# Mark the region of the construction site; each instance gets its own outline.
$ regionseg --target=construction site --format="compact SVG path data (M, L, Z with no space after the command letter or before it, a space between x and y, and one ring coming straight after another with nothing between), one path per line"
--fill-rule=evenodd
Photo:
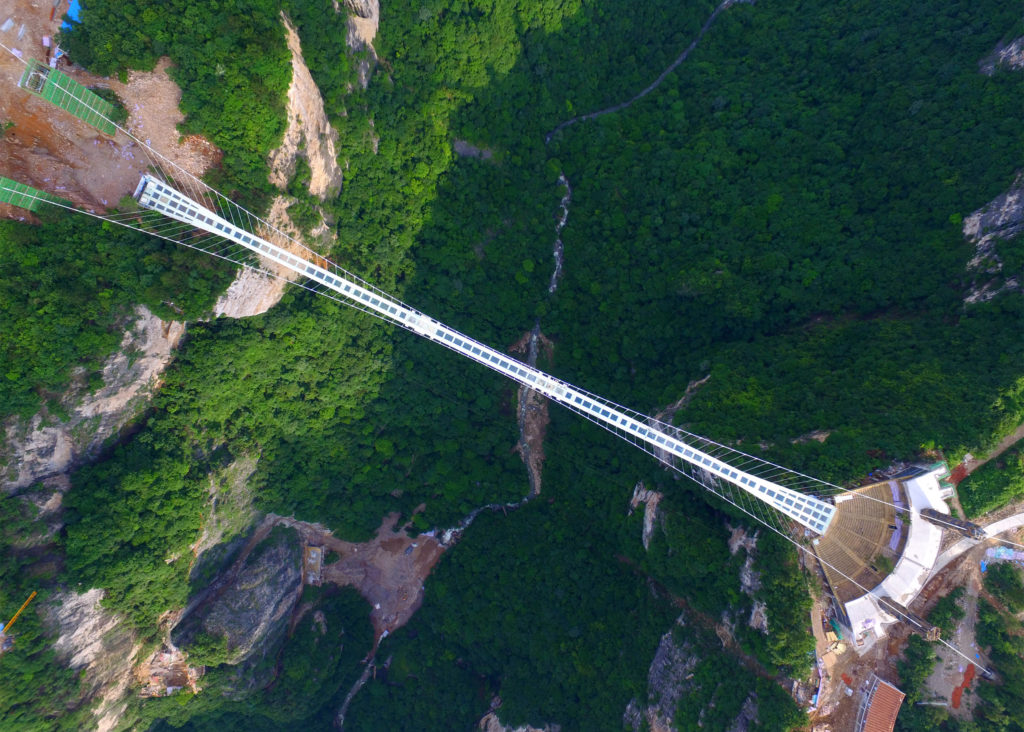
M774 509L791 527L802 525L804 545L816 560L823 593L813 610L816 691L810 698L810 721L814 731L892 730L904 696L898 687L897 660L911 632L939 644L940 660L928 682L931 704L948 706L954 716L970 717L977 678L992 674L973 633L985 561L1023 561L1024 556L989 541L1024 524L1019 515L997 516L983 526L955 516L951 508L959 466L952 476L945 463L904 467L853 490L840 489L831 495L775 483L776 465L759 474L735 468L750 457L690 434L688 443L668 426L628 411L511 359L386 296L353 285L324 258L292 247L288 237L264 222L246 229L211 215L203 197L190 198L146 170L151 160L138 142L160 135L161 146L187 173L199 175L216 161L216 151L200 138L178 140L173 127L180 118L172 82L156 104L170 104L173 114L159 105L149 122L143 107L153 102L145 91L166 78L166 66L148 75L132 75L126 83L94 78L65 64L53 44L60 0L47 13L25 0L15 0L20 25L1 18L0 34L13 55L0 61L0 84L16 85L30 94L0 100L0 120L13 125L3 138L11 178L0 178L0 217L25 219L47 204L70 206L101 216L133 189L142 208L208 232L213 242L229 236L290 265L270 273L315 276L342 296L365 301L398 324L509 377L641 447L659 450L659 460L681 471L732 505ZM279 523L295 528L303 539L301 584L354 585L370 603L376 643L407 622L423 600L423 582L447 546L429 534L410 538L394 513L386 518L372 541L359 544L339 540L321 527L273 516L258 529L235 565L242 563L254 544ZM198 675L177 650L162 650L140 667L138 680L143 696L163 696L188 686L195 692ZM933 605L954 587L966 588L964 617L948 640L927 618ZM125 104L133 139L115 135L114 105L97 94L96 89L111 89ZM0 634L0 653L13 642L7 631L31 600L31 596ZM53 105L69 114L52 115ZM30 57L40 51L43 63Z
M0 95L0 141L4 155L4 176L34 191L34 197L51 197L90 212L105 212L131 191L146 168L146 159L137 143L122 136L115 137L109 117L113 105L95 94L106 90L115 94L129 115L124 125L140 140L147 141L188 172L199 176L219 161L219 151L205 139L195 135L182 137L176 127L184 118L178 107L182 92L167 74L168 62L164 58L152 72L129 72L126 83L114 78L97 77L76 66L56 45L64 13L69 9L65 0L8 0L0 14L0 43L11 52L0 53L0 85L11 91L20 86L31 94L7 93ZM8 197L0 198L0 218L23 220L32 218L39 201L15 201ZM55 106L68 112L54 115Z
M979 648L974 634L979 596L985 596L981 580L986 561L1018 561L1017 553L991 540L998 536L1011 542L1022 523L1019 506L1006 508L980 526L954 516L947 502L955 502L955 486L944 463L905 469L891 477L865 485L836 500L836 518L827 533L812 542L824 595L814 606L812 625L816 642L816 673L818 688L809 711L814 732L853 730L892 730L903 697L896 668L909 635L916 633L934 642L939 660L927 682L927 698L918 703L946 707L955 718L970 719L977 696L969 692L988 671L983 649ZM957 588L964 588L960 602L964 613L952 637L942 638L939 628L925 620L937 601Z

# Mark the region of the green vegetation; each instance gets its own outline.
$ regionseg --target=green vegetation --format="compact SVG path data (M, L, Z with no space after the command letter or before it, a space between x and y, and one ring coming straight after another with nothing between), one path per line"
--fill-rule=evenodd
M215 637L201 631L188 645L189 663L194 665L217 666L227 663L232 655L228 647L228 642L225 636Z
M965 617L965 611L958 602L965 594L964 587L958 586L939 600L929 613L928 620L941 629L943 638L952 637L960 620Z
M1017 613L1024 612L1024 582L1021 571L1015 564L1008 562L991 563L983 579L985 589L997 599L1002 602L1011 613Z
M789 543L776 534L763 532L759 539L755 566L760 573L762 585L755 598L765 603L769 626L768 634L749 632L747 641L752 644L760 660L770 669L798 679L806 676L813 662L814 638L810 625L812 601L808 589L808 578L800 567L796 551Z
M977 693L981 701L976 712L976 718L981 728L995 732L1020 732L1024 727L1020 715L1020 710L1024 704L1024 627L1019 620L1008 614L1001 612L982 599L979 603L979 618L976 630L979 646L989 648L989 656L999 678L994 683L982 681Z
M503 700L502 719L513 725L556 721L567 729L616 729L629 698L644 698L647 666L660 637L676 615L666 601L654 596L622 552L636 553L637 534L627 535L608 518L623 513L625 484L637 464L631 460L619 470L590 471L573 459L550 455L547 472L553 488L547 500L537 500L505 517L501 512L480 514L455 551L435 569L423 606L408 626L386 641L385 651L396 654L385 683L369 684L356 699L351 715L368 729L441 728L466 726L485 712L492 693L500 693ZM568 415L558 415L566 437L594 437L594 427L578 424ZM591 442L599 457L611 462L607 449ZM590 504L581 516L580 499Z
M724 662L712 653L712 658L700 662L693 671L693 676L688 685L692 690L681 699L676 714L674 726L680 730L727 729L749 702L756 703L757 716L755 722L747 728L753 730L785 730L801 727L806 721L806 716L784 690L774 682L759 677L736 663Z
M1002 507L1024 495L1024 448L1017 447L1007 451L975 471L959 484L957 490L962 505L969 518L975 518Z
M171 302L190 319L205 313L229 280L230 270L217 260L203 258L164 241L90 218L69 216L62 211L47 210L39 213L46 225L39 227L8 221L0 222L0 375L0 418L13 414L28 416L38 411L46 396L57 394L68 385L74 366L93 374L119 344L136 303L144 304L161 317L180 317L165 304Z
M713 2L497 2L389 7L375 46L382 61L364 92L340 49L347 19L326 0L205 3L93 0L66 39L73 56L99 72L150 66L166 52L183 87L184 132L204 132L226 153L213 182L259 203L267 193L265 154L280 138L288 62L278 11L285 8L300 30L305 56L339 132L346 187L321 207L337 231L337 261L473 336L507 348L538 321L556 344L547 369L644 411L675 401L693 378L712 376L676 417L691 428L826 478L847 479L931 444L954 456L990 446L1024 418L1022 300L1013 295L966 307L968 245L960 232L961 219L1007 187L1019 165L1021 75L980 76L976 64L1020 18L996 0L924 8L904 0L851 13L828 2L740 4L723 13L692 56L656 92L626 111L572 126L543 143L561 120L630 98L684 49L712 9ZM646 699L647 668L661 638L685 604L683 639L701 654L678 715L723 727L755 688L764 729L785 729L801 717L765 674L803 671L808 661L806 582L790 546L765 533L756 551L771 635L742 628L750 606L735 577L742 555L729 556L722 507L592 425L553 407L540 497L510 514L484 512L435 569L420 612L380 648L393 663L356 696L349 718L362 729L449 729L471 726L500 694L504 722L618 730L628 701ZM185 604L190 588L186 558L208 508L210 479L240 456L260 456L250 487L258 509L325 523L345 538L366 539L391 510L426 527L449 527L481 504L518 500L527 488L516 445L514 388L444 350L325 300L289 291L280 305L262 317L194 325L140 432L76 475L66 501L65 582L107 588L107 602L146 633L162 611ZM370 643L321 644L308 616L284 647L249 666L214 668L203 694L132 703L144 722L254 730L298 723L327 726ZM12 291L18 369L12 410L28 414L37 387L59 388L76 362L93 369L114 344L116 309L90 311L55 359L35 339L38 285ZM88 303L92 293L116 289L125 307L142 297L76 258L116 236L105 229L87 243L72 236L65 270L87 272L102 286L71 288L68 303ZM564 278L553 298L547 292L561 172L573 186ZM667 494L649 553L640 546L640 516L625 517L628 494L639 479ZM916 700L932 660L928 647L913 637L900 672ZM733 617L745 658L721 649L706 625ZM316 223L301 164L292 185L300 225ZM494 149L491 161L453 158L454 138ZM1017 242L1005 242L1006 277L1024 265ZM221 281L197 273L196 303ZM833 431L825 442L793 440L821 427ZM109 268L146 280L124 256ZM351 624L366 604L352 597L343 614Z

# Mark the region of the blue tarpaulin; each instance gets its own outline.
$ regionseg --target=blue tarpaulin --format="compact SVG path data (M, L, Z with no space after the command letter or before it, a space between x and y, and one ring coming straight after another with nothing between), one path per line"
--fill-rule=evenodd
M980 563L980 571L983 573L987 571L987 563L985 560L981 560Z
M68 9L65 15L72 20L77 22L79 20L80 12L80 0L70 0ZM61 26L62 30L71 29L71 24L66 21Z

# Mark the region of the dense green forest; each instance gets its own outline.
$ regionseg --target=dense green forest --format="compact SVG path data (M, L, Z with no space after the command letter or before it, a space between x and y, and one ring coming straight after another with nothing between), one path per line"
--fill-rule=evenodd
M1024 449L1017 447L1009 450L976 470L958 485L958 492L961 498L961 502L968 517L977 517L1002 506L1024 495Z
M36 413L47 398L58 395L69 383L73 367L85 368L88 386L96 386L103 359L118 347L135 304L143 304L162 318L195 318L205 313L233 274L214 258L203 261L171 243L86 217L68 217L63 211L45 211L42 227L0 220L0 374L0 419L14 414L28 416Z
M651 94L627 109L548 134L564 120L632 98L686 47L714 8L711 2L490 1L385 8L375 48L380 61L364 91L345 52L346 17L327 0L204 3L90 0L62 42L92 71L115 74L171 56L187 119L181 131L205 134L225 152L211 182L254 206L269 200L265 155L280 139L290 64L278 11L291 16L339 137L344 190L323 205L340 239L333 259L476 338L508 348L538 321L556 346L542 367L617 401L651 412L678 399L692 379L711 377L675 418L687 428L840 482L937 446L953 458L987 449L1024 419L1024 300L1013 292L970 307L962 219L1008 187L1024 156L1019 114L1024 75L978 73L978 62L1019 23L1019 11L993 0L935 5L760 1L723 11L690 57ZM743 627L753 599L741 593L724 521L743 521L594 426L553 407L541 496L513 513L483 513L434 570L420 611L377 652L391 664L355 697L347 722L355 729L458 729L472 726L500 695L503 721L618 730L630 699L646 700L648 665L666 631L700 658L676 711L681 728L729 723L755 688L762 729L786 729L803 718L773 677L807 670L809 585L789 544L763 533L755 554L771 635ZM498 377L398 330L303 292L292 292L262 317L193 324L139 432L72 476L54 572L62 583L106 588L106 602L149 638L162 611L182 606L197 587L181 557L195 541L210 500L210 476L242 456L260 456L251 485L257 509L324 523L346 539L367 539L389 510L412 516L420 529L451 527L478 505L520 499L528 488L516 447L515 390ZM67 383L72 365L94 370L116 344L132 303L160 304L168 288L191 318L206 310L227 274L196 256L62 219L37 229L5 223L0 233L0 357L9 380L0 393L5 413L29 414ZM305 620L267 669L217 666L199 695L132 703L129 718L158 728L328 729L371 643L365 602L327 589L312 600L353 638L342 651L321 644ZM76 717L58 714L77 694L72 673L37 695L41 669L52 664L36 614L17 653L0 661L20 674L2 701L29 728L49 729ZM629 493L638 480L667 494L649 552L640 545L640 516L625 517ZM562 280L548 295L561 173L573 187ZM12 551L4 606L17 605L33 555ZM50 289L34 263L57 256L82 281ZM930 658L913 640L903 669L910 689ZM722 648L711 628L723 614L737 620L736 647ZM1019 242L1000 242L1006 278L1024 269ZM492 150L488 160L455 157L455 138ZM239 694L241 674L280 682ZM125 246L152 248L142 265L116 254ZM985 488L974 506L984 511L999 490ZM824 442L796 440L814 429L831 433ZM991 718L1010 703L992 691ZM992 625L993 639L1011 644L1013 635Z

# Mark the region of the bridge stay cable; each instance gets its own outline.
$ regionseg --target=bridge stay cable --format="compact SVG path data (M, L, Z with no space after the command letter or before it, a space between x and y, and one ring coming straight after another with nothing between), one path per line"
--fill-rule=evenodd
M536 391L648 453L674 471L686 477L790 542L795 548L822 563L877 600L882 597L814 554L807 546L792 536L791 521L802 525L807 533L824 534L834 515L835 505L823 499L840 493L863 499L880 501L689 432L586 391L487 346L401 302L369 282L329 260L265 220L237 204L111 120L111 124L143 153L148 166L133 197L140 207L100 214L40 196L37 201L146 233L287 282L422 336ZM939 641L981 670L983 666L943 639ZM1024 546L993 536L1002 543Z

